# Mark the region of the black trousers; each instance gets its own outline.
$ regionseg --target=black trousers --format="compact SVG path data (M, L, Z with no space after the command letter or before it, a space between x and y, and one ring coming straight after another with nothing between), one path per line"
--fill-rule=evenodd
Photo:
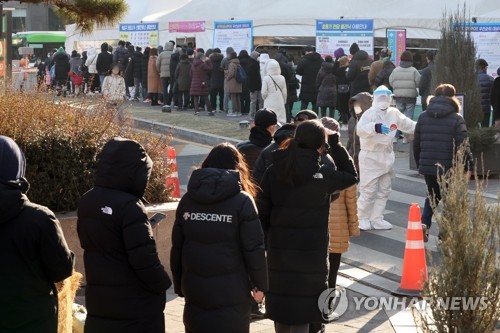
M330 266L329 275L329 283L328 281L329 288L335 288L336 284L337 276L341 260L341 254L339 253L329 253L329 262Z

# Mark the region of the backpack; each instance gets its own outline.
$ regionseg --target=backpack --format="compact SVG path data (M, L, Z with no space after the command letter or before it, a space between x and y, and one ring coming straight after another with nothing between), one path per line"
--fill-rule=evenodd
M245 71L242 66L238 64L237 67L236 74L235 78L238 83L242 83L246 81L247 75Z

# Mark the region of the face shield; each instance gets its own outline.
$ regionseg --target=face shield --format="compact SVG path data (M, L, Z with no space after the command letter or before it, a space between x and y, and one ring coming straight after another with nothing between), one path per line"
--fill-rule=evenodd
M388 88L384 86L380 86L374 91L373 96L373 106L380 109L381 110L386 110L390 105L391 101L392 91L388 89Z

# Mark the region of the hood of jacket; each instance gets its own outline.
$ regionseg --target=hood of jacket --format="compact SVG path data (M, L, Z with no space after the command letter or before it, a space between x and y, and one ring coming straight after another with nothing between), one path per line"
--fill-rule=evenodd
M204 62L200 59L196 59L196 58L192 60L192 66L195 67L201 66L203 63Z
M266 64L266 73L269 75L280 75L281 73L281 69L279 64L276 60L272 59L270 59Z
M430 99L428 106L426 110L427 114L433 118L443 118L453 113L457 113L459 110L459 106L457 101L452 98L444 96L435 96Z
M287 57L283 53L279 52L278 52L275 57L275 60L279 62L280 63L288 64L289 61Z
M28 199L22 194L28 190L29 185L24 178L26 163L24 155L19 147L11 138L4 136L0 136L0 224L9 221L21 212L24 202Z
M174 49L174 44L172 42L168 42L166 43L165 44L164 51L173 51Z
M235 59L231 59L230 58L229 63L233 63L240 64L240 60L237 58L233 58Z
M109 48L108 45L108 43L102 43L101 46L101 52L107 52Z
M279 145L284 141L289 138L292 138L294 135L296 127L294 124L285 124L276 131L273 137L274 138L274 142Z
M372 95L366 92L362 92L350 98L349 103L349 111L351 115L352 116L358 119L362 116L362 114L372 106L373 99ZM363 112L361 114L357 115L355 113L353 106L354 102L359 102Z
M221 53L212 53L209 57L209 59L213 62L221 62L224 57Z
M334 63L327 62L323 62L321 65L321 69L326 73L333 73L334 67Z
M133 140L118 137L112 139L106 143L98 159L95 181L95 185L98 186L126 192L139 198L143 197L152 169L153 163L142 146Z
M410 61L400 61L399 66L402 68L408 68L412 67L413 63Z
M97 52L96 48L91 48L87 50L87 56L88 58L97 54Z
M253 144L260 147L265 147L269 145L272 141L272 137L268 130L264 127L259 126L255 126L251 128L249 137L249 141Z
M195 201L202 204L209 204L219 202L237 194L241 191L241 186L239 174L236 170L230 170L210 168L201 168L194 171L193 172L189 180L187 188L187 194Z
M356 52L352 59L353 60L357 60L361 61L368 60L369 58L369 56L367 52L363 50L359 50L361 51Z
M313 149L301 148L300 147L296 149L293 163L294 169L291 176L292 180L284 180L287 181L293 181L296 187L305 183L313 177L313 175L317 173L321 167L320 162L321 161L319 152ZM279 149L272 152L274 164L277 171L285 169L283 158L291 153L289 149Z
M305 55L304 55L303 59L304 58L312 62L323 62L323 60L320 54L316 52L312 52Z

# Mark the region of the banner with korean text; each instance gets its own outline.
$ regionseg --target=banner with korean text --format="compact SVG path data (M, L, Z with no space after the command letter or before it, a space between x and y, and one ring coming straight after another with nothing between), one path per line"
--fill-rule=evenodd
M353 43L357 43L360 49L366 51L371 58L373 58L374 52L374 20L347 20L341 19L339 20L316 20L316 51L324 57L327 55L333 56L335 50L339 48L343 48L346 54L349 54L349 48Z
M471 23L466 26L470 29L471 35L476 45L477 51L477 57L485 59L488 63L487 73L495 78L497 75L497 70L500 66L500 23Z
M232 47L237 54L242 50L246 50L250 53L253 47L253 21L216 21L214 24L214 30L213 47L221 49L224 54L227 47Z
M120 39L125 41L129 41L132 45L137 46L144 48L148 46L156 48L159 44L159 24L156 22L148 22L146 23L133 23L121 24L119 25Z
M406 49L406 29L387 29L386 34L387 32L387 39L388 43L387 46L391 53L391 61L397 66L399 66L400 59L401 55Z

